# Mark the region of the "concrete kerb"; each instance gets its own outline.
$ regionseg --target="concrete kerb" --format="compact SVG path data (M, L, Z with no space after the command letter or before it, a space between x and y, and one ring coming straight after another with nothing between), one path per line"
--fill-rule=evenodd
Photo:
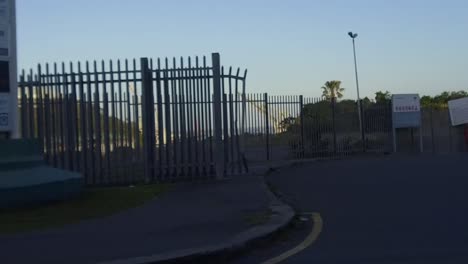
M293 208L279 199L265 182L264 177L271 171L293 166L311 161L291 161L280 164L268 165L263 172L255 173L263 178L262 184L270 198L270 204L271 216L267 223L262 225L253 227L237 235L231 239L223 243L199 248L193 248L148 256L139 257L103 262L100 264L156 264L189 263L220 263L224 260L230 259L239 254L247 251L255 247L255 246L287 228L293 221L296 215Z

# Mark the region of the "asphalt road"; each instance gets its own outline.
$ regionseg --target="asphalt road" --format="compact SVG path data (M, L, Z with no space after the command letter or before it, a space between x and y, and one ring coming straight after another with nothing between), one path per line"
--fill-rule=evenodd
M300 212L319 212L323 220L323 228L317 240L312 245L281 263L383 263L417 264L428 263L468 263L468 155L464 154L411 157L397 157L393 156L371 159L318 162L277 171L268 177L269 182ZM309 233L311 228L292 230L292 238L286 242L276 243L267 249L253 251L249 256L239 259L236 263L260 263L296 246Z

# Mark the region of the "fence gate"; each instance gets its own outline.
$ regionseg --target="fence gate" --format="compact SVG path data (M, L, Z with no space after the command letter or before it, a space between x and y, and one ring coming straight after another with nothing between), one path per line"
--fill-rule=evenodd
M242 144L242 128L245 106L243 102L245 91L246 71L241 77L239 68L234 75L231 67L226 74L220 64L219 54L213 53L209 67L206 57L201 58L150 60L143 58L138 62L134 60L85 63L38 66L37 72L21 73L19 91L20 130L23 138L39 138L43 144L46 159L53 166L83 173L88 184L92 185L203 179L244 172Z

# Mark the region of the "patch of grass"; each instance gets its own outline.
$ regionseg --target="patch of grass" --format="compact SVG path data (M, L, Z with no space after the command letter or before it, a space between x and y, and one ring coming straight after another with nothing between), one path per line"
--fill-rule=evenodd
M271 217L273 213L272 210L269 209L252 213L251 213L245 216L245 220L249 226L257 226L262 225L268 222Z
M168 185L140 185L142 186L98 188L90 188L85 190L81 196L71 200L52 203L47 205L37 207L29 208L12 209L0 210L0 234L6 234L53 227L58 227L88 219L97 218L111 215L123 210L139 206L156 197L168 189Z

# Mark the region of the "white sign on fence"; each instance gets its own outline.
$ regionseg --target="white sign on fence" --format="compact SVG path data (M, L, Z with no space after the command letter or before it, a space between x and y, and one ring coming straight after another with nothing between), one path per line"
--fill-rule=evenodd
M398 151L397 150L397 135L396 130L402 128L414 128L421 129L421 118L420 99L418 94L394 94L392 97L392 112L393 140L394 152ZM422 133L419 133L420 143L420 151L423 152L423 142Z
M420 110L420 104L419 95L417 94L395 94L397 95L393 95L392 99L393 107L393 112L419 112Z
M463 124L468 124L468 97L464 97L466 98L462 98L449 101L448 103L452 126L455 126Z
M10 106L9 102L10 98L10 94L8 93L0 93L0 131L8 131L11 129L10 125Z

